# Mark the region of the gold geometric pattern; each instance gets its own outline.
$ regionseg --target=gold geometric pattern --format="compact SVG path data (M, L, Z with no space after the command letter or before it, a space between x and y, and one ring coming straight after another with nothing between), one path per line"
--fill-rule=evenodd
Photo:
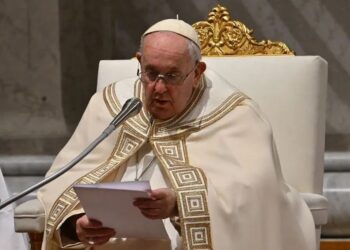
M249 29L242 23L236 20L231 20L228 9L220 5L218 5L212 9L208 16L208 20L197 22L192 25L196 30L201 44L201 51L202 55L213 56L222 55L294 55L293 51L289 49L287 45L281 42L273 42L269 40L257 42L252 35L253 30Z
M194 245L204 244L208 244L206 234L207 236L207 233L206 228L192 228L191 230L192 232L190 233L194 236L193 239Z
M186 167L184 167L180 166L170 170L172 175L175 177L176 185L179 188L190 186L194 187L198 185L203 185L204 181L198 171L194 171L193 169Z
M121 130L117 139L116 145L109 159L98 167L84 176L79 179L66 189L57 200L53 206L49 214L46 227L46 238L49 239L51 238L54 231L58 224L61 220L78 202L77 196L73 189L74 184L80 184L95 183L103 181L104 177L110 173L115 170L141 147L144 142L145 144L147 137L142 136L138 134L134 134L130 133L130 129L125 124L121 129Z
M174 139L175 136L179 137L185 134L189 134L193 131L196 131L204 128L214 123L223 117L230 112L236 107L243 101L249 97L240 92L235 92L232 94L215 109L211 112L203 116L199 119L187 121L183 122L184 121L177 120L171 121L166 124L154 124L154 129L157 133L156 135L152 135L155 139L160 140L170 138L169 134L172 134L172 135L171 139ZM162 129L158 128L160 125ZM203 85L206 83L203 81ZM176 134L173 134L174 132L175 130Z
M103 181L107 175L117 170L120 165L124 162L132 155L148 140L152 146L153 150L170 182L172 187L177 194L177 201L183 241L183 249L211 249L210 219L207 204L207 192L206 179L205 175L201 169L190 165L189 158L186 146L186 137L193 131L192 128L196 130L200 129L211 124L228 113L247 97L239 93L232 95L208 115L202 117L198 125L196 120L188 121L181 123L181 119L178 117L168 123L151 123L144 110L138 115L127 120L121 128L116 139L116 144L110 157L106 162L97 167L92 171L79 179L62 194L54 205L48 216L46 237L50 238L57 225L78 202L77 197L72 187L75 183L95 183ZM120 104L114 89L115 83L105 88L104 93L104 100L112 115L120 111ZM196 94L193 102L197 103L206 88L206 84L204 81L201 88ZM137 82L135 87L137 95L142 95L141 85ZM185 114L189 114L193 107L189 107Z
M155 145L156 148L160 155L165 156L167 161L171 161L171 165L178 164L183 164L189 161L186 153L184 150L185 146L183 141L177 141L169 140L167 141L158 141ZM151 138L150 141L153 141L153 138Z
M117 151L120 153L116 155L118 156L125 157L125 156L130 155L130 153L143 141L138 137L134 137L136 136L132 134L125 130L124 133L122 133L120 140L119 147L118 145Z
M207 194L205 191L201 190L202 191L189 191L179 192L182 201L184 201L182 205L183 207L183 211L185 215L185 217L192 217L203 216L203 213L208 213L207 203L207 199L206 198Z
M181 122L181 119L190 112L198 102L207 87L205 81L203 81L192 97L191 101L193 105L188 107L182 115L166 122L151 122L144 109L139 114L127 120L121 128L118 134L115 147L109 159L89 173L82 177L64 191L54 205L48 216L46 237L51 238L54 230L63 218L78 202L77 197L73 189L73 185L79 183L95 183L103 181L108 174L114 171L143 145L148 139L152 146L161 166L169 179L173 188L177 194L177 201L183 241L183 249L211 249L210 219L207 204L207 192L206 179L205 175L201 169L190 165L186 145L186 137L195 130L199 130L211 124L224 116L237 106L246 97L240 93L236 93L232 95L208 115L201 117L200 121L194 120ZM115 83L104 89L104 100L109 111L113 116L119 112L121 108L115 89ZM142 86L140 82L136 82L135 87L136 95L142 98Z
M212 244L210 235L211 235L210 229L209 222L205 223L186 223L185 228L185 234L189 239L191 243L191 248L188 249L212 249Z
M171 140L149 140L159 161L172 185L173 188L177 194L177 202L182 234L183 249L212 249L211 242L209 213L207 203L207 194L206 179L204 174L201 169L189 165L186 147L186 143L184 138L176 139L172 138Z
M145 110L146 109L141 109L140 113L132 118L128 119L125 123L128 124L128 128L132 131L140 134L145 137L149 132L150 119L148 115ZM113 117L120 112L122 106L120 102L117 97L116 90L116 86L119 82L114 82L116 83L111 84L104 88L103 93L104 102L110 113ZM136 81L134 86L135 90L135 96L142 100L142 85L140 81Z
M77 197L76 193L75 193L73 188L69 189L66 193L65 191L65 195L68 201L69 198L71 201L74 201Z

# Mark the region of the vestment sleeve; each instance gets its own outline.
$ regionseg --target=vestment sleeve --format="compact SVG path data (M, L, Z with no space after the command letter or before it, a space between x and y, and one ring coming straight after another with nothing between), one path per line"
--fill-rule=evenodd
M57 156L46 176L50 175L62 167L74 158L94 140L99 136L101 132L105 129L113 118L106 106L103 97L103 93L97 92L91 99L75 131L70 139ZM109 157L115 145L115 139L117 130L108 137L87 156L80 162L66 173L51 182L39 190L38 197L44 207L46 223L47 224L49 220L55 221L54 213L52 211L52 206L57 206L58 198L79 178L85 175L101 164ZM55 230L59 229L66 219L79 212L80 207L77 207L71 211L67 211L62 214L63 218L61 221L57 221L57 227ZM57 240L57 231L54 232L56 244L60 244ZM44 245L46 239L44 234ZM69 200L64 202L70 202Z

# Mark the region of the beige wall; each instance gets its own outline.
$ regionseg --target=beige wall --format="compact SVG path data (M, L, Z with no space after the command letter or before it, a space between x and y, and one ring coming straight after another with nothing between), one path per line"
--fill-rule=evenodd
M43 145L42 141L51 141L66 135L67 131L62 111L61 94L61 83L59 37L58 6L56 1L43 1L7 0L0 2L0 127L0 154L35 152L56 151L51 149L50 143Z
M180 0L176 1L146 0L141 1L135 0L124 1L120 0L89 1L79 0L54 0L48 1L2 0L0 6L0 154L23 153L55 153L70 135L95 88L98 62L101 59L119 59L132 57L138 46L139 37L149 25L163 18L175 18L177 13L184 20L191 23L207 18L208 10L215 6L217 1L205 0ZM282 40L295 50L298 55L320 55L329 62L329 82L327 112L327 128L326 149L344 151L350 149L350 45L350 22L347 11L350 7L350 2L346 0L328 1L315 0L311 1L296 0L290 1L268 0L232 0L219 2L229 8L232 17L240 20L255 30L254 34L259 39Z

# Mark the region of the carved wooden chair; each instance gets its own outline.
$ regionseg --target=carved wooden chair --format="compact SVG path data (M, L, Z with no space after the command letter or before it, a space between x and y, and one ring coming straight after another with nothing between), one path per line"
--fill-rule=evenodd
M256 101L267 116L272 125L285 179L301 193L309 207L313 215L317 232L316 236L319 242L321 226L327 222L327 200L322 196L323 174L323 163L325 128L325 106L327 75L327 63L321 58L317 56L294 56L294 52L281 42L263 41L257 42L252 35L252 31L239 21L232 20L226 8L218 5L209 14L208 20L195 23L193 27L197 30L202 45L201 50L208 67L221 75ZM39 249L44 225L44 212L37 199L18 206L15 212L15 227L18 232L29 232L31 239L32 249ZM101 61L99 67L97 91L101 90L106 85L124 78L135 76L137 65L137 59L119 60Z

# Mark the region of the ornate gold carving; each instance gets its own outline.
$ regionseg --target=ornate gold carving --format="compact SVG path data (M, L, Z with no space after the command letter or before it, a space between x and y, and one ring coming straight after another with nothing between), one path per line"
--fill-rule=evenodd
M242 23L236 20L231 20L228 9L220 5L218 5L212 9L208 16L208 21L200 21L192 25L197 31L201 45L201 49L202 55L212 56L215 55L287 55L294 55L294 52L287 47L287 45L281 42L273 42L269 40L264 40L257 42L252 35L253 30L249 29Z

